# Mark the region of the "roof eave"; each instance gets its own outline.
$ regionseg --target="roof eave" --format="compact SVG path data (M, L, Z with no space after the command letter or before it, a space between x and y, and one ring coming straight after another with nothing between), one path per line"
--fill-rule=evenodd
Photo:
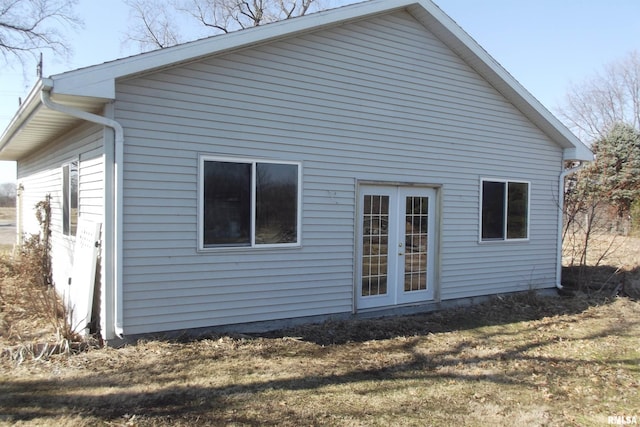
M182 63L196 61L201 58L236 50L259 43L262 44L331 26L337 26L356 19L366 19L372 16L406 8L421 3L415 0L380 0L376 1L365 1L351 5L319 12L292 19L280 21L257 27L215 36L145 53L52 76L56 80L55 93L110 98L115 98L115 81L119 79L175 66Z
M591 150L585 146L583 147L568 148L563 150L563 161L568 161L591 162L594 160L594 155Z
M38 109L42 106L40 99L40 93L43 87L42 80L39 80L33 87L22 104L19 106L18 110L0 137L0 160L18 160L10 154L9 145L14 136L19 133L28 121L29 117Z
M115 99L116 80L169 67L182 63L195 61L206 56L217 55L260 43L264 43L331 26L337 26L349 21L366 19L376 15L402 9L406 10L430 30L480 74L563 150L563 158L575 157L582 160L592 159L591 151L574 135L454 21L433 3L421 0L379 0L364 2L250 29L183 44L52 76L51 79L55 84L51 95L55 97L94 99L107 101ZM43 109L39 97L42 86L41 80L33 89L0 139L0 159L13 160L7 145L22 129L34 114ZM86 105L87 108L95 107L95 103Z
M51 79L40 79L34 86L0 138L0 160L16 161L21 159L50 142L73 127L80 119L46 108L41 99L41 92L50 88L52 83ZM51 96L57 103L88 112L99 112L110 99L57 94Z

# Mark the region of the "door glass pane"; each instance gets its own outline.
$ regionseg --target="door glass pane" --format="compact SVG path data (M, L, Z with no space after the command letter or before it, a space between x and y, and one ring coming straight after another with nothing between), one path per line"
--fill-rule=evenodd
M361 295L365 296L382 295L387 293L388 238L389 226L389 196L379 195L364 195L363 220L362 274L362 282Z
M257 244L296 243L297 239L298 197L298 166L289 164L256 163L256 223L255 240Z
M428 197L417 197L411 196L406 198L405 234L404 285L405 292L423 290L427 290L427 283L428 227L428 205L429 201Z

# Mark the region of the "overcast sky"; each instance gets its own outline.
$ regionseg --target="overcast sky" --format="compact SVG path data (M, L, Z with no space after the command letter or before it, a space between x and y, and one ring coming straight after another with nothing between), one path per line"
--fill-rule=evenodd
M640 0L435 0L436 4L453 19L526 88L552 112L556 110L571 83L579 83L601 71L604 65L623 58L629 52L640 49ZM44 74L50 75L135 54L136 46L123 44L129 16L128 10L121 0L80 0L77 11L85 23L84 29L69 36L74 53L68 61L45 53ZM16 65L14 69L3 67L0 71L0 132L4 130L18 108L18 97L24 98L35 81L35 68L24 71ZM11 162L0 162L0 183L15 180L15 165ZM354 2L345 0L325 0L337 5Z

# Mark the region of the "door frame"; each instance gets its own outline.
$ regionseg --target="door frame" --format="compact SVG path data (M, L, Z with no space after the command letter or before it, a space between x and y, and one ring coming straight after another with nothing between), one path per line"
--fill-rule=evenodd
M354 313L358 311L391 308L406 305L433 302L438 301L440 296L439 281L439 272L441 200L441 185L397 182L370 182L358 182L356 186L356 228L354 250L355 258L355 266L353 290L353 309ZM364 303L361 298L363 255L363 211L362 202L364 190L380 188L381 194L390 194L390 207L400 212L400 199L412 193L419 196L421 191L429 198L429 218L428 262L427 291L413 291L417 294L409 296L404 292L404 287L398 284L388 285L387 294L379 296L365 297L371 299L372 304ZM399 281L398 256L396 248L390 250L388 263L389 267L388 278L394 277L394 281ZM398 244L400 233L404 234L406 224L400 220L396 212L397 221L394 225L396 237L390 237L389 247Z

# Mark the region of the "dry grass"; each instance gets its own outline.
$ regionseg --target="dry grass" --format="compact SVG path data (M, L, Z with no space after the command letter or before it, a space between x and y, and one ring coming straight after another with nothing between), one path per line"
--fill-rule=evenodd
M66 311L64 305L47 279L49 273L43 266L45 247L38 237L25 238L24 246L12 253L0 253L0 355L7 356L14 360L22 361L26 357L40 357L63 351L68 351L81 345L79 337L70 330L66 317Z
M499 299L488 305L428 315L354 322L335 322L320 326L302 328L272 337L217 337L191 342L152 340L118 349L108 348L15 365L4 359L0 389L0 412L7 423L78 425L112 424L127 425L382 425L603 425L609 415L640 414L639 304L627 299L603 300L520 297Z
M0 207L0 221L9 221L11 222L15 221L15 214L16 210L15 207Z
M0 207L0 254L10 252L13 248L16 238L15 224L16 220L15 208Z
M574 288L581 287L590 292L595 291L628 296L634 299L640 299L640 238L631 236L600 235L592 238L587 256L587 265L565 267L563 271L563 283ZM565 263L569 260L564 258Z
M516 297L500 297L487 304L425 315L370 320L329 322L261 336L218 336L194 341L150 340L119 348L93 349L73 355L55 355L45 359L27 359L19 365L7 357L0 359L0 425L180 425L332 425L341 426L504 425L586 426L607 425L608 416L625 415L640 417L640 302L627 298L580 294L571 298L543 297L527 294Z

